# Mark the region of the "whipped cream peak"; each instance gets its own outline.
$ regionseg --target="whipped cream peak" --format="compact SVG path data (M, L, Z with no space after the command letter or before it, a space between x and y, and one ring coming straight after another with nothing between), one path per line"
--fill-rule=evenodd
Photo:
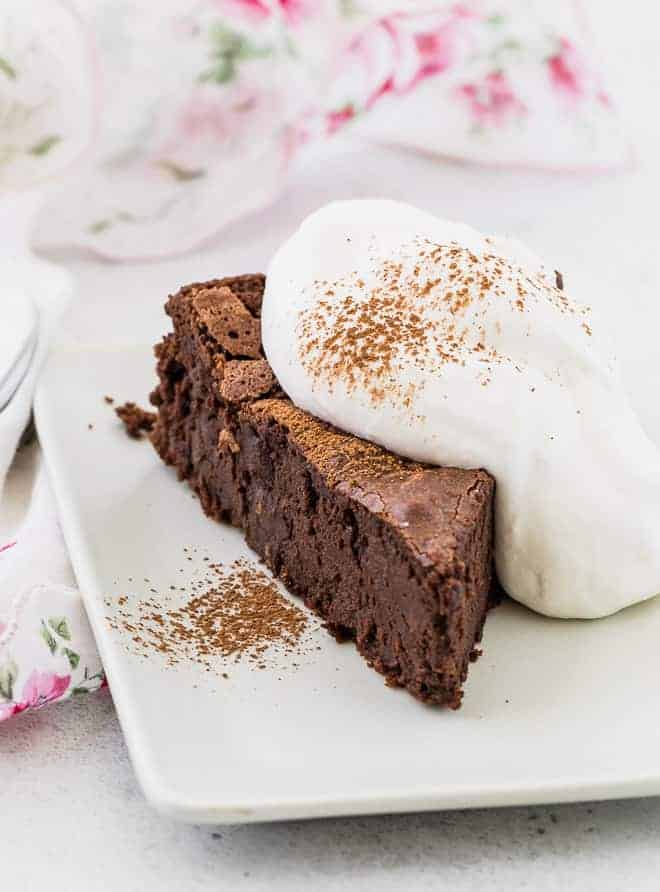
M482 235L466 225L445 221L407 205L385 200L334 202L311 215L275 255L268 272L262 315L264 350L280 382L295 403L328 422L410 458L435 464L487 468L496 478L496 562L500 580L511 596L548 615L575 617L601 616L660 592L660 453L644 434L622 388L612 347L589 309L564 294L561 279L519 242Z

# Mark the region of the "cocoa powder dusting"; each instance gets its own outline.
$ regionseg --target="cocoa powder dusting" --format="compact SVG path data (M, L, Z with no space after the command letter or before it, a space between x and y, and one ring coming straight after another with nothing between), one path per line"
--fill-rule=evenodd
M207 563L205 575L184 586L169 586L167 593L144 598L121 595L114 602L106 598L106 606L114 609L106 618L111 628L124 634L128 650L145 657L155 654L164 656L168 667L187 662L201 664L207 671L221 674L228 660L236 664L244 659L257 668L266 668L274 654L300 654L312 625L307 615L283 596L272 578L247 560L240 560L227 565ZM183 592L183 596L172 595L172 591Z
M245 409L243 415L245 419L257 422L264 417L273 419L288 429L292 439L314 465L318 467L330 487L349 479L355 486L376 477L381 480L386 477L405 479L410 477L411 467L419 469L420 465L383 450L374 443L344 433L311 417L289 401L275 399L259 400Z
M336 297L332 303L317 297L298 318L299 358L306 371L332 389L340 382L349 393L357 387L364 388L374 406L387 401L409 407L414 401L420 384L401 386L399 374L403 361L441 377L443 368L450 364L465 366L469 360L484 364L476 379L487 386L493 365L512 362L510 357L500 352L485 339L486 323L507 299L511 309L527 315L538 303L550 303L559 313L584 317L591 309L573 304L562 291L564 281L558 273L551 283L542 272L528 275L522 267L500 255L486 251L480 255L456 243L437 244L420 237L401 249L401 263L374 254L369 257L370 285L355 272L337 281L316 280L312 287L323 295ZM592 333L585 320L582 326L587 335Z

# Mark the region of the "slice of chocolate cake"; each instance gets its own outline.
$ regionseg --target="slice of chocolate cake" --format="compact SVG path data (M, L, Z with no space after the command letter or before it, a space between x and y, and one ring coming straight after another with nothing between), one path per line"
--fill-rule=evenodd
M359 651L392 685L402 686L422 701L457 708L460 704L463 684L493 598L492 531L493 479L485 472L430 467L398 458L373 444L338 431L295 407L282 393L262 352L259 315L265 277L254 275L190 285L169 298L166 308L175 328L156 348L160 385L151 397L159 415L151 436L158 453L195 489L208 516L243 527L248 543L291 590L320 615L336 638L353 638Z

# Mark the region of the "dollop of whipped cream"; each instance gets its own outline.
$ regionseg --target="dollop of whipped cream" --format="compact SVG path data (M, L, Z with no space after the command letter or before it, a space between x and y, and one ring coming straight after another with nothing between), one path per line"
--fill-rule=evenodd
M588 619L603 616L660 593L660 451L646 436L624 392L610 343L593 321L590 309L575 302L562 290L560 279L518 242L484 236L468 226L442 220L407 205L385 200L333 202L310 216L274 256L268 274L261 317L265 353L284 390L298 406L344 430L415 460L439 465L487 469L496 479L495 559L499 579L510 596L545 615Z

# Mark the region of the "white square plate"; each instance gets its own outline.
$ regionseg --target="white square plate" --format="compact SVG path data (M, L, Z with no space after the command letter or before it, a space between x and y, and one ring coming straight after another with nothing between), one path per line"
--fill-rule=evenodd
M487 620L483 656L471 669L463 708L457 712L425 708L405 693L384 687L382 678L367 667L350 644L339 645L319 627L313 634L320 648L302 656L295 671L289 661L266 671L227 665L227 681L194 664L167 668L158 656L147 660L128 653L121 637L108 626L104 596L115 598L128 588L137 597L151 589L166 590L174 578L190 580L208 554L221 563L252 556L238 531L207 520L190 492L158 458L148 443L127 439L103 394L144 403L154 383L153 354L148 346L131 350L60 350L51 356L36 401L36 420L58 500L65 535L138 778L149 800L160 810L185 821L214 823L590 799L660 793L660 601L643 604L606 620L587 622L552 621L509 603L498 608ZM194 561L184 561L183 546L196 546Z

